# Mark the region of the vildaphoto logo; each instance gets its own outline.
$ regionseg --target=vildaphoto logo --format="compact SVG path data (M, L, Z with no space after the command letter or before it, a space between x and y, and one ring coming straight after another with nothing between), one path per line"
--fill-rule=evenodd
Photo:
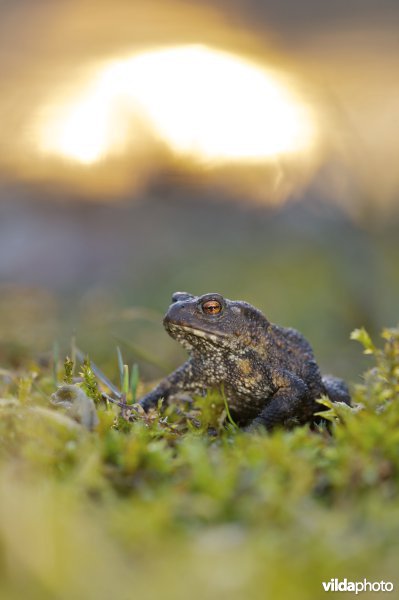
M344 591L353 592L356 594L366 591L381 592L393 592L394 586L392 582L379 581L371 582L366 579L362 581L348 581L348 579L338 580L336 577L327 582L321 582L325 592L340 592Z

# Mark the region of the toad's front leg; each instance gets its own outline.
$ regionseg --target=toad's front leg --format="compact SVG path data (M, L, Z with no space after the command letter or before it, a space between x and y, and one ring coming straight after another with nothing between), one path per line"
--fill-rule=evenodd
M159 400L162 399L167 402L171 396L183 391L187 391L191 394L199 394L203 391L205 386L201 381L202 377L200 372L193 361L189 360L163 380L151 391L140 399L139 403L146 411L157 405Z
M314 402L309 396L309 391L305 383L298 377L289 372L277 370L271 374L271 382L274 389L276 390L271 398L267 402L260 414L246 427L246 431L253 431L262 426L268 430L272 430L276 426L290 427L294 424L302 424L311 421L316 407Z

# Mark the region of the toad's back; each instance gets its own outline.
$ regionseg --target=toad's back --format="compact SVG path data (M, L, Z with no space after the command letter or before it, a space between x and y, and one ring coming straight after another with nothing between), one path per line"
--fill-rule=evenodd
M312 395L317 398L326 393L321 374L313 353L312 347L302 334L296 330L291 328L286 328L273 324L271 324L268 330L268 335L266 341L268 360L275 368L285 369L294 374L304 381Z

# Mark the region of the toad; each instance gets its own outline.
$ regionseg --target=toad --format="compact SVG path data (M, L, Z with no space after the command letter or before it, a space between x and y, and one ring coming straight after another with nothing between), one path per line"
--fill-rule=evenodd
M175 292L172 298L172 302L164 318L164 326L167 332L189 352L189 360L160 382L158 386L142 398L140 402L145 411L155 406L161 398L166 402L183 392L190 395L202 395L210 388L223 387L231 416L239 426L252 430L262 426L268 430L278 426L289 428L296 424L313 423L317 421L315 414L323 408L315 401L325 394L334 402L343 402L350 405L349 390L343 380L330 376L322 376L309 343L298 331L273 324L257 309L246 302L229 300L217 293L196 296L183 292Z

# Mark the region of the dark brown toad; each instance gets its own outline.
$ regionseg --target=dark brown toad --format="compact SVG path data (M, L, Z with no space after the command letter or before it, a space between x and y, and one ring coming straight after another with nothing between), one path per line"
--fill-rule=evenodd
M207 389L223 385L231 415L238 425L251 429L262 426L269 430L278 425L287 427L315 421L314 413L320 411L322 407L315 401L325 393L332 401L350 404L350 397L346 384L338 378L321 376L310 345L298 331L270 323L261 312L246 302L229 300L216 293L209 293L199 297L183 292L176 292L164 319L164 327L172 337L181 343L191 356L183 365L160 382L158 386L141 399L140 403L146 411L162 398L166 401L183 391L189 394L204 394Z

